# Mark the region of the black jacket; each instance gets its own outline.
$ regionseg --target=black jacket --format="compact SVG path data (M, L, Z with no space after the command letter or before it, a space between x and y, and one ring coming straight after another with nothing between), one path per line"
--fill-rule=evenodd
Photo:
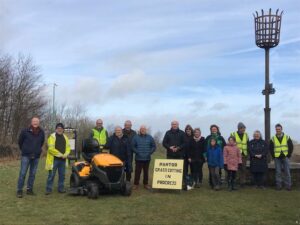
M206 153L205 142L205 138L203 137L202 136L198 142L197 142L192 138L189 143L189 147L187 153L188 158L191 158L192 161L203 161L204 163L205 159L204 154Z
M290 158L293 152L293 143L291 139L292 138L288 138L287 142L288 146L288 153L287 157ZM270 148L269 146L270 152L273 158L275 158L274 148L274 144L271 138L270 143ZM278 157L281 158L285 158L285 156L283 153ZM280 143L281 143L283 136L279 138L278 139Z
M166 147L167 153L167 157L170 158L183 158L186 144L185 139L185 134L182 130L178 129L175 130L171 129L166 132L164 137L163 140L163 145L165 149ZM175 146L180 148L179 149L177 152L172 152L170 149L171 146Z
M193 140L193 136L191 135L192 136L188 136L185 132L185 143L184 154L184 158L187 159L188 157L188 152L190 148L191 141Z
M45 140L45 136L44 132L40 127L39 133L36 135L34 135L32 129L30 128L26 128L22 130L19 136L18 144L23 156L25 156L35 158L39 158L41 154L43 145Z
M130 153L129 159L132 165L133 157L133 150L131 146L132 146L132 141L134 136L137 135L136 131L131 129L130 130L126 130L125 128L121 131L123 131L123 135L125 135L128 139L130 148L129 149L129 155Z
M126 169L131 171L131 163L129 159L130 159L130 145L127 136L124 135L120 138L119 138L114 134L111 136L110 136L104 148L106 148L110 150L110 154L112 154L116 156L122 161L126 164Z
M268 151L266 142L264 140L260 139L258 140L254 139L250 141L248 145L248 149L250 157L250 168L251 172L266 172L268 167L267 164L267 157ZM255 155L262 155L262 158L256 158Z

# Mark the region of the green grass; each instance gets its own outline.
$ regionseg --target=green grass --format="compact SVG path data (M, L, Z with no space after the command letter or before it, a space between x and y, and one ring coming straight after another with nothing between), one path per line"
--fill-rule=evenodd
M225 224L231 225L236 224L240 225L245 224L278 224L282 225L293 224L300 224L300 190L294 190L291 192L284 191L278 192L270 188L266 190L257 190L250 187L234 192L228 192L225 188L218 193L208 188L207 181L207 174L202 188L189 191L156 191L150 192L141 188L133 193L132 197L124 197L120 195L105 195L96 200L91 200L83 196L71 196L64 194L59 194L55 192L49 196L44 195L45 186L47 174L44 168L44 158L40 162L34 189L38 196L26 196L21 199L16 198L16 185L19 169L19 161L0 164L0 224L10 224L17 225L36 224L40 225L47 224L157 224ZM66 178L66 184L67 186L70 172L69 169ZM156 157L162 157L159 153Z

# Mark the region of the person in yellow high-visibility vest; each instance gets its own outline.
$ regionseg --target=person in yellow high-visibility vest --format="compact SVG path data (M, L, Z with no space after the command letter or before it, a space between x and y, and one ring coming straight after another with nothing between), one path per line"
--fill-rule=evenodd
M291 157L293 150L293 143L290 137L282 132L282 127L280 124L276 124L275 128L276 132L276 135L271 138L270 143L270 150L271 154L275 161L276 177L276 189L281 191L282 187L282 180L284 180L284 183L287 190L290 191L292 183L291 182L291 178L289 162L289 158ZM284 176L282 176L282 168L284 171Z
M233 137L236 139L236 143L241 153L242 157L242 164L240 165L239 166L238 174L240 186L243 187L246 183L246 165L248 158L248 148L249 138L247 133L246 132L246 127L243 122L239 122L237 128L239 129L235 132L232 132L231 135Z
M103 127L103 121L100 119L99 118L96 122L96 125L91 131L90 137L95 139L98 141L101 151L107 142L108 138L108 134L107 130Z

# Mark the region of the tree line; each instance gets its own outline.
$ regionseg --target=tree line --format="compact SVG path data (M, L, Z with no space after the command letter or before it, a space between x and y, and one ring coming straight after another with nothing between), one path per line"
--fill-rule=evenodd
M47 87L43 81L39 68L30 56L25 56L20 54L16 57L9 55L0 55L0 142L0 157L9 157L17 155L19 152L17 144L19 134L22 128L29 126L30 120L33 116L38 116L41 120L41 125L44 129L47 135L54 131L54 123L61 122L69 127L76 128L77 132L78 142L87 137L91 129L96 123L86 115L86 110L85 106L79 103L72 105L68 105L65 103L61 103L56 107L54 115L51 97L45 91ZM154 134L155 141L159 143L163 134L159 131ZM106 128L111 135L114 130L114 124L108 123Z

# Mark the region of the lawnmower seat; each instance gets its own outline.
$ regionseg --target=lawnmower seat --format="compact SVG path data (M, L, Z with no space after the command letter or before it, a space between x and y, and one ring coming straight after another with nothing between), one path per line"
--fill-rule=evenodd
M82 155L85 160L90 163L91 163L92 158L97 154L101 152L100 151L99 144L97 140L93 138L90 138L83 140L82 145Z
M93 157L97 154L99 153L88 153L82 152L82 156L84 159L85 160L89 163L91 163Z

